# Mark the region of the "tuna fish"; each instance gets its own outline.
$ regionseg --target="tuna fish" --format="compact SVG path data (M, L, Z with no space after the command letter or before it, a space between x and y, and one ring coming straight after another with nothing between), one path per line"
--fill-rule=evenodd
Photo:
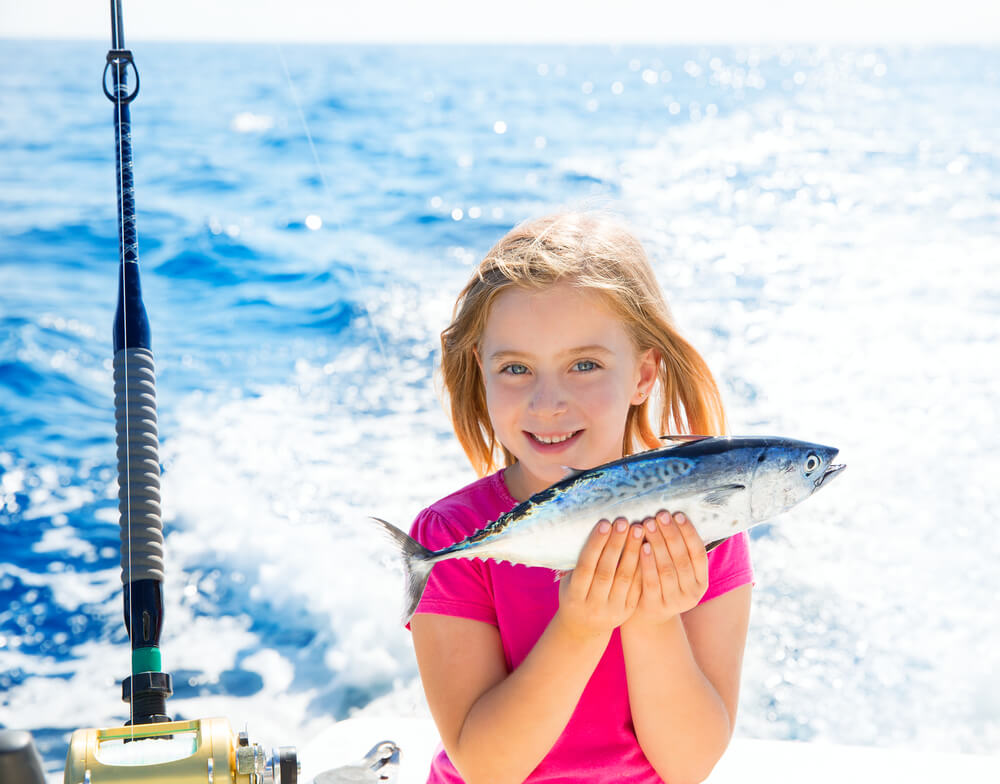
M391 524L374 517L403 555L407 581L404 619L409 620L417 606L434 563L453 558L474 558L566 570L574 568L586 539L599 520L623 517L636 523L662 509L686 514L709 550L738 533L766 521L800 503L826 484L847 466L831 464L838 452L836 448L778 437L667 437L674 445L642 452L588 470L572 471L560 481L538 493L463 540L438 551L429 550Z

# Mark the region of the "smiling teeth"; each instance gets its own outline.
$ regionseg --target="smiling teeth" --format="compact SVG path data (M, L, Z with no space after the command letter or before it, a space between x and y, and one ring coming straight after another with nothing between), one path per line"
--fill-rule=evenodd
M548 437L532 434L533 438L543 443L550 444L559 443L567 440L576 434L576 431L565 435Z

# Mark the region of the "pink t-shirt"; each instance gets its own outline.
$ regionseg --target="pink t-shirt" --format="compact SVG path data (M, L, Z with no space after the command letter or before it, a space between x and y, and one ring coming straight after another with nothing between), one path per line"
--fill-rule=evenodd
M452 559L435 564L416 612L462 617L498 626L508 672L521 664L547 626L558 608L558 584L551 569L468 559ZM657 784L661 782L640 748L632 725L620 633L616 629L565 730L527 781L532 782L624 782ZM410 534L425 546L435 551L457 542L513 508L517 503L507 488L500 471L479 480L446 497L419 513ZM742 533L716 547L708 554L710 585L701 602L706 601L753 580L746 533ZM434 784L460 784L463 780L441 747L432 762L428 782Z

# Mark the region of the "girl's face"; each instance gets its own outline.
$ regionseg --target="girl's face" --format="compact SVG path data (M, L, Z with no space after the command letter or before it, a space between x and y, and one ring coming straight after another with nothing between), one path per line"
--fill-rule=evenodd
M587 469L621 457L626 417L630 406L639 404L655 382L657 362L653 349L639 354L625 328L598 293L560 282L538 292L512 287L500 294L492 305L477 355L484 379L489 417L498 439L519 461L505 472L505 479L515 499L522 500L563 478L567 468Z

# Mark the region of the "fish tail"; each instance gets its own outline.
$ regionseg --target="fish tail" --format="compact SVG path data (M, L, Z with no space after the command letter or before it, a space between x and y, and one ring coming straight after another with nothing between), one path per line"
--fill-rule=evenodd
M403 622L408 623L414 613L426 586L433 563L434 553L401 530L384 520L374 517L369 518L379 524L392 543L399 551L403 558L406 581L406 592Z

